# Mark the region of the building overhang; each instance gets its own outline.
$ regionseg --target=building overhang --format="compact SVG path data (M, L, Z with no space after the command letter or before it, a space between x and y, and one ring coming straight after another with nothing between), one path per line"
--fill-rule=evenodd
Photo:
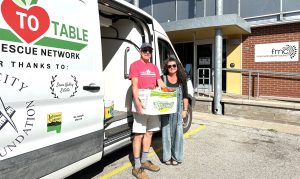
M164 29L173 43L180 42L184 42L197 40L208 39L214 38L215 34L215 28L221 28L223 33L223 37L226 38L234 37L235 38L241 35L247 34L251 33L250 24L239 16L235 14L227 14L225 15L215 16L211 16L189 19L181 20L163 23L161 24Z

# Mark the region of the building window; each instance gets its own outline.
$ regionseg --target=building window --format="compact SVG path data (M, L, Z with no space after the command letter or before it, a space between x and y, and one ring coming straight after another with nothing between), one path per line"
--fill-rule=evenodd
M286 12L291 11L300 10L300 1L298 0L284 0L282 1L283 5L283 11Z
M241 6L241 17L245 18L250 17L265 15L269 14L280 13L280 0L240 0Z
M158 22L162 23L164 22L175 21L176 19L176 4L175 0L153 0L153 14L154 18L158 20Z
M187 19L194 18L195 5L195 1L193 0L177 0L177 20Z
M223 14L238 14L238 0L223 0Z
M206 0L206 16L215 16L216 12L216 8L215 7L216 5L214 0L213 1L211 0Z
M195 16L198 17L204 17L204 0L196 0L196 12Z
M152 16L152 8L151 1L149 0L145 1L139 1L139 7Z

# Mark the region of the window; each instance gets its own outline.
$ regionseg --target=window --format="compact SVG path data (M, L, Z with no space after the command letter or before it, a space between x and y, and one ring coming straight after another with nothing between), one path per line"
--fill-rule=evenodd
M195 5L195 1L193 0L178 0L177 3L177 14L178 12L177 16L178 20L185 19L195 18L194 17Z
M154 18L160 22L161 23L165 22L174 21L176 20L176 5L175 0L152 0L153 4L153 14Z
M241 0L241 17L250 17L264 15L278 13L280 12L280 0Z
M171 57L177 59L177 58L174 51L173 50L169 43L161 39L158 39L159 53L160 61L160 65L162 69L164 65L164 61Z
M300 1L298 0L286 0L282 1L283 3L283 10L284 12L291 11L300 10Z
M140 8L147 12L148 14L152 15L152 6L151 1L147 0L149 1L139 1L139 4Z
M204 0L196 0L196 6L195 4L196 8L196 12L195 16L198 17L203 17L204 15Z
M238 0L224 0L223 3L223 14L238 14Z

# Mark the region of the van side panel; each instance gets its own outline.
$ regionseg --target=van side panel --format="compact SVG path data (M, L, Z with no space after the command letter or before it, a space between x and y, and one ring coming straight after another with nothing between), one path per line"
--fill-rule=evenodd
M98 153L103 150L103 145L98 142L103 140L103 134L98 131L92 133L63 142L30 152L16 156L12 158L1 161L0 168L0 174L1 178L39 178L46 175L58 170L71 164L87 157L93 154Z
M0 0L0 176L7 178L38 178L92 155L103 152L104 102L104 84L102 70L101 40L98 4L97 0L81 1L60 0L36 1Z

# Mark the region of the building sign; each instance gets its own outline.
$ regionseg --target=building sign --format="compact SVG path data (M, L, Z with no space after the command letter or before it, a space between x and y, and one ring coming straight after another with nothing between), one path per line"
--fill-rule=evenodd
M255 45L255 62L279 62L298 61L299 59L298 55L299 51L299 42L286 42L282 43L275 43L263 44L259 44Z
M199 65L210 65L211 63L211 57L200 57L199 60Z

